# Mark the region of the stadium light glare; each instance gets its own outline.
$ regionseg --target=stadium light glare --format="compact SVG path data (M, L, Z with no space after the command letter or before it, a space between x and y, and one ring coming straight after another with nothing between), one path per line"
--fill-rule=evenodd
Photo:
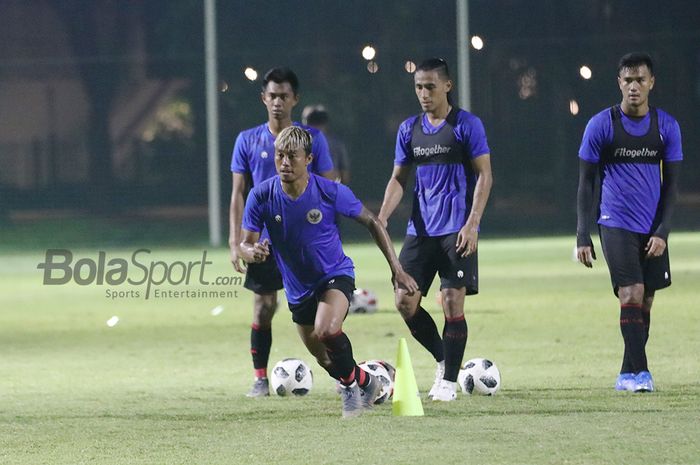
M482 50L484 46L484 42L482 38L476 35L471 38L471 43L472 47L476 50Z
M258 76L258 72L254 69L251 67L247 67L244 71L244 73L245 77L251 81L255 81L256 80Z
M592 75L592 71L590 67L583 65L582 67L581 65L579 72L582 78L586 80L587 80L591 79Z
M370 61L374 59L376 55L376 50L373 46L369 45L366 45L362 50L362 56L365 60Z
M416 64L413 61L409 60L405 62L404 68L406 72L411 74L415 72L416 68Z
M571 99L569 102L569 110L572 115L576 116L579 112L579 105L577 101L575 99Z
M367 64L367 69L369 73L374 74L378 72L379 70L379 66L377 62L373 61L369 61Z

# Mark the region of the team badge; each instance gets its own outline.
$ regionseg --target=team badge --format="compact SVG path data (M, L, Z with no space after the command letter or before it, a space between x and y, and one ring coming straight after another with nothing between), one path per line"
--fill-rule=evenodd
M266 159L268 156L268 152L264 151L262 151L260 155L262 157L260 158Z
M464 274L462 270L460 270L457 272L457 276L459 279L463 278Z
M309 223L313 224L317 224L322 220L323 216L321 211L317 209L312 209L307 212L306 218Z
M276 214L274 218L276 222L280 223L282 218L281 217L279 214L277 216Z

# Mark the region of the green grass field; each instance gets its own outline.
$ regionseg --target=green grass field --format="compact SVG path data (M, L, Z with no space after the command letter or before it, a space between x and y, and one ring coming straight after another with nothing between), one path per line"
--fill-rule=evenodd
M700 291L700 234L678 233L670 238L674 286L657 295L647 356L659 390L651 394L618 393L612 389L622 353L617 307L602 256L591 271L571 261L573 238L483 240L480 247L481 294L466 301L470 334L466 357L486 356L499 364L503 389L494 397L460 396L456 402L436 405L424 399L425 417L393 417L388 403L357 419L343 421L333 382L314 362L315 386L306 398L245 399L252 377L248 349L251 297L239 284L229 288L239 291L234 298L107 299L107 286L70 284L44 287L38 266L44 252L6 252L0 256L0 464L338 464L363 463L408 464L700 464ZM344 328L353 342L356 359L383 358L394 364L399 338L406 336L419 388L428 391L434 372L434 361L411 337L394 309L387 267L373 245L353 245L345 250L357 263L358 285L378 292L381 310L373 315L349 315ZM274 322L272 363L287 356L301 357L311 363L293 327L287 308L282 305ZM207 277L233 275L225 249L209 250ZM202 249L154 249L152 259L171 261L200 260ZM429 295L425 305L443 326L434 295ZM133 249L108 249L108 257L130 258ZM97 249L74 250L75 257L97 257ZM121 321L109 328L106 321L116 314ZM145 287L121 285L118 290L141 290ZM225 310L215 317L210 310L221 304Z

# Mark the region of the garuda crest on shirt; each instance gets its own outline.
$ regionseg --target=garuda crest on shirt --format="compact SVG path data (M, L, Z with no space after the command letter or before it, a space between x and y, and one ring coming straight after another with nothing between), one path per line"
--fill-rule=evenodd
M312 209L307 212L306 217L307 221L312 224L317 224L322 220L323 216L321 211L317 209Z

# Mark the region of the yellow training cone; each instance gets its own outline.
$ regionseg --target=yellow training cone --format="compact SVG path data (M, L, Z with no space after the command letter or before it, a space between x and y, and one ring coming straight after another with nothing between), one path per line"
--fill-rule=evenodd
M424 416L422 404L405 338L400 338L397 357L393 397L392 408L392 412L394 416Z

